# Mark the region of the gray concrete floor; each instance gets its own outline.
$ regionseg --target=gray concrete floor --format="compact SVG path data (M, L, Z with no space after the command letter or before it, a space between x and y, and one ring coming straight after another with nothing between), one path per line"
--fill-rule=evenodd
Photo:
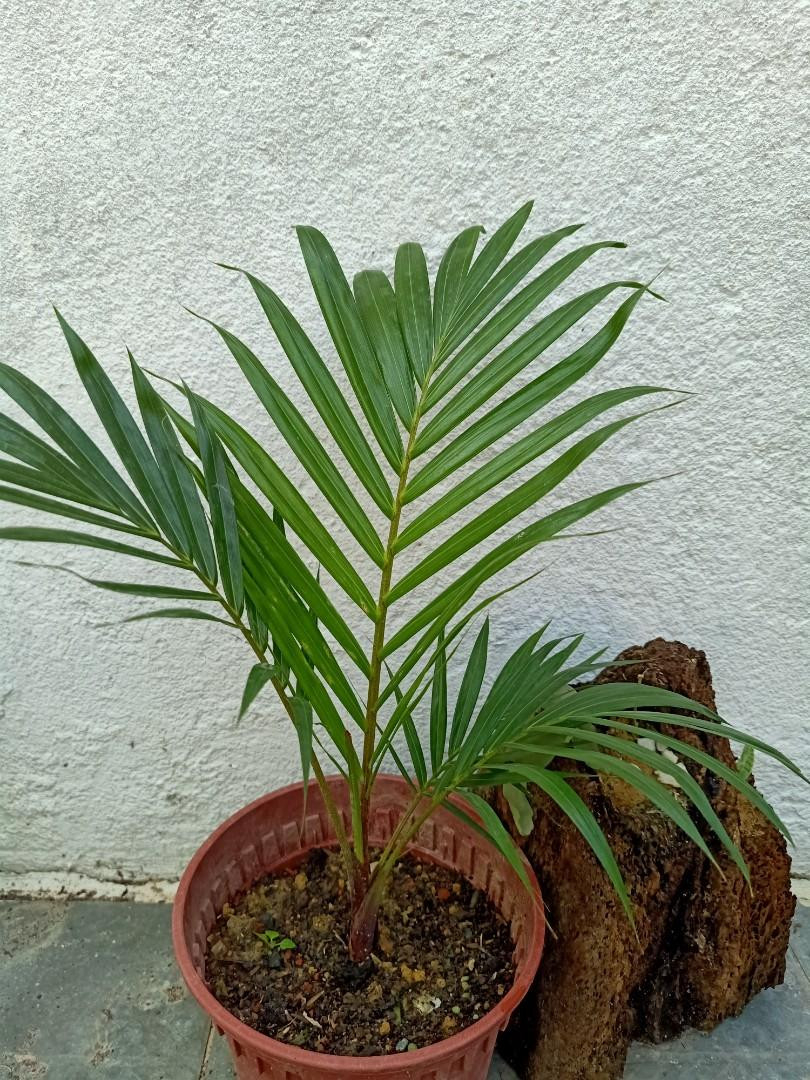
M212 1034L206 1018L185 992L171 954L169 905L97 901L14 901L0 901L0 1080L234 1080L223 1041ZM711 1035L692 1033L660 1047L633 1046L624 1076L630 1080L810 1080L810 906L798 906L785 985L759 994L740 1019L726 1022ZM494 1063L490 1080L507 1080L515 1075L500 1062Z

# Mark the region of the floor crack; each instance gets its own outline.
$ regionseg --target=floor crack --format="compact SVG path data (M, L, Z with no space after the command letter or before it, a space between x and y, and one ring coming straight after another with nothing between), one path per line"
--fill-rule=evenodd
M210 1023L209 1027L204 1050L203 1058L198 1075L197 1080L205 1080L205 1075L213 1047L215 1035L214 1025Z

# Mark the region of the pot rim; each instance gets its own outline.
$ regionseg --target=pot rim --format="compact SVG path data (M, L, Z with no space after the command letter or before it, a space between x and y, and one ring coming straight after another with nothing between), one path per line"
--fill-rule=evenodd
M498 1003L481 1018L454 1035L413 1051L367 1056L334 1055L301 1048L266 1035L245 1024L224 1007L211 992L197 970L185 940L183 918L191 883L198 868L213 845L240 819L268 800L304 789L304 781L298 781L260 796L227 818L198 848L181 877L173 904L172 919L172 937L177 962L188 989L219 1030L228 1034L258 1055L284 1055L291 1064L311 1069L327 1069L330 1074L341 1068L347 1074L361 1067L366 1073L389 1072L392 1062L402 1062L403 1067L429 1065L438 1052L450 1054L462 1050L505 1023L528 991L535 975L545 936L545 920L540 890L534 871L524 854L520 852L532 889L536 917L531 920L528 957L538 957L537 964L530 960L519 969L510 989ZM414 850L436 862L440 861L416 844L409 844L407 850ZM406 783L399 775L379 773L377 779ZM341 776L328 776L326 781L332 786L342 786L345 782ZM480 824L482 819L465 803L464 810ZM302 849L304 854L328 844L312 844ZM490 843L495 858L504 859L500 852ZM317 789L316 781L310 779L308 787Z

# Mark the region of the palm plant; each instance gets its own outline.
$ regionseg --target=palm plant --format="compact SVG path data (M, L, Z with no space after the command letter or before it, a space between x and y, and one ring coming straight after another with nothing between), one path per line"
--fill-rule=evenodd
M581 431L611 409L665 390L644 384L600 392L546 419L543 410L590 372L614 344L641 298L658 296L638 280L614 280L576 296L528 323L537 309L598 251L625 245L602 241L574 248L533 276L534 269L581 226L564 227L514 249L532 208L528 203L498 228L476 253L482 228L466 228L448 245L431 288L424 250L413 242L398 247L393 275L365 269L349 283L326 237L310 226L297 229L307 272L352 395L345 392L290 310L266 283L244 273L305 393L335 443L330 450L250 348L226 328L211 323L294 455L348 534L334 536L271 453L226 412L184 384L173 384L185 411L173 405L129 354L141 427L83 339L57 314L83 385L125 470L125 477L57 402L19 370L0 364L1 386L42 431L36 435L8 416L0 417L0 498L94 526L87 532L27 525L0 528L2 538L85 545L148 560L194 575L194 587L84 579L104 590L203 607L172 606L134 616L215 620L241 633L254 655L241 712L271 683L297 733L305 782L314 774L339 839L352 896L351 958L362 962L373 944L377 909L392 868L429 815L441 804L486 834L525 880L518 849L480 789L501 785L520 829L531 827L527 785L541 788L580 829L633 917L622 877L606 838L560 763L615 776L634 787L714 859L704 835L714 834L744 875L744 861L685 762L707 768L741 792L786 833L776 814L744 777L695 747L655 732L656 749L649 748L649 727L668 722L737 739L800 772L787 757L686 698L642 685L588 685L574 692L570 684L607 664L600 653L575 660L582 638L551 638L548 626L532 634L505 663L485 694L489 623L484 620L469 650L455 703L448 702L448 664L466 629L502 592L481 597L481 590L498 572L545 542L568 536L579 521L649 481L621 484L556 509L490 547L487 538L538 503L613 435L660 405ZM389 755L410 786L413 800L386 847L372 864L367 823L375 778ZM599 331L506 396L498 395L593 309L616 294L624 296ZM553 459L464 519L464 526L436 539L439 527L476 504L544 454ZM350 821L337 812L323 772L326 759L343 775L351 796ZM427 582L430 592L403 621L402 601ZM423 747L415 714L429 693L428 738ZM529 419L535 421L528 433L491 454L489 449ZM419 542L419 554L405 574L394 574L398 557ZM349 537L362 555L347 556ZM412 761L403 762L400 735Z

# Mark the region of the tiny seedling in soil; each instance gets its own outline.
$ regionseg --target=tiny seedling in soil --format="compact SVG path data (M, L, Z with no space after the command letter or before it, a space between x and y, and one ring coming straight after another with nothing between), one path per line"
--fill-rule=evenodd
M296 944L291 938L287 937L282 938L279 932L275 930L265 930L264 932L254 935L258 938L271 950L291 950L297 948Z

